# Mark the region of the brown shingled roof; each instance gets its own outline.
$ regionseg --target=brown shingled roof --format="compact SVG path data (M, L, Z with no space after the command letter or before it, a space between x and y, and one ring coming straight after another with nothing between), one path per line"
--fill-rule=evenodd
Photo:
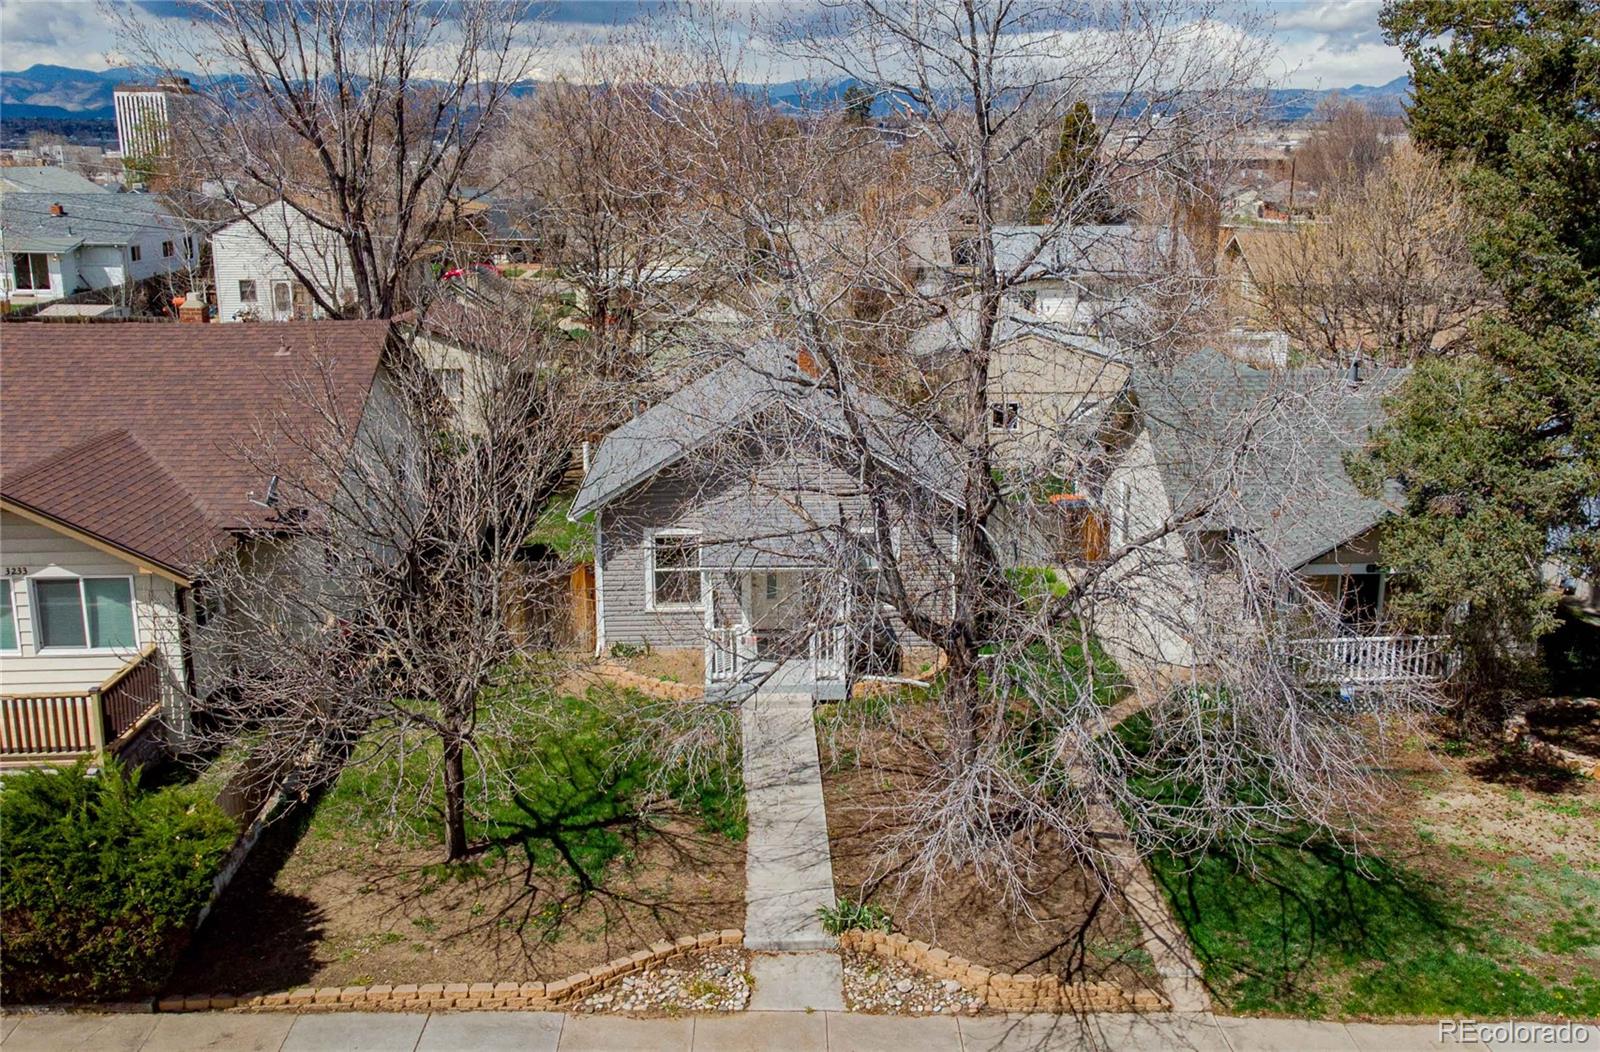
M340 411L352 425L362 413L391 332L388 322L319 321L299 323L190 325L134 323L69 326L24 323L0 325L0 490L7 499L179 571L232 530L263 522L263 511L249 499L264 492L268 481L239 455L240 447L253 444L257 426L284 419L290 427L314 427L313 410L289 396L293 381L322 365L326 370Z

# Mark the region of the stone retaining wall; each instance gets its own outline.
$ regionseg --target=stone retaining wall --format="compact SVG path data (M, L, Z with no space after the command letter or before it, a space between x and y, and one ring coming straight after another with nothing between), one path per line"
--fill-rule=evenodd
M743 945L743 932L729 929L660 942L633 954L552 982L448 984L415 984L304 988L289 991L235 995L204 994L159 999L156 1011L173 1012L231 1009L258 1011L286 1010L295 1011L429 1011L451 1009L556 1010L642 970L686 954L715 948Z
M673 682L638 673L616 664L608 662L594 666L594 674L617 686L638 691L648 696L668 700L691 700L705 695L704 687Z
M1169 1006L1159 994L1146 990L1130 991L1114 983L1064 983L1056 976L996 972L904 935L869 931L847 931L839 939L841 950L860 952L901 961L941 979L953 980L980 995L989 1006L1002 1011L1077 1012L1141 1012L1166 1010Z

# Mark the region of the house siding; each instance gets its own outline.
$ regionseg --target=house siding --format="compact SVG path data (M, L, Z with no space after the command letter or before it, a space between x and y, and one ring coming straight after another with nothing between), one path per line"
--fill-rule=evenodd
M212 237L213 271L216 285L217 319L223 322L241 321L254 314L256 321L289 321L293 316L293 286L299 282L293 271L268 241L243 218L218 230ZM347 252L331 233L313 227L307 219L281 205L268 205L254 213L255 220L274 241L290 244L296 264L326 296L338 303L352 296ZM290 310L282 312L274 309L273 282L289 282L291 286ZM257 299L252 304L240 299L240 281L254 281ZM312 316L321 318L322 312L313 305Z
M0 692L15 695L85 691L92 689L136 657L143 647L155 642L165 658L169 681L166 691L168 723L184 727L186 711L175 688L184 669L177 587L172 581L141 569L137 564L102 551L12 512L0 512L0 559L6 570L4 585L11 592L19 650L0 653ZM37 647L32 582L41 577L59 579L64 576L87 577L132 577L137 645L134 649L95 653L67 652Z
M664 648L699 648L706 641L704 608L664 610L649 609L647 579L651 567L650 544L653 532L669 529L695 530L701 534L702 565L742 571L818 564L815 547L823 544L823 530L837 525L841 511L847 522L868 523L868 505L853 475L826 459L799 453L771 457L745 470L736 470L737 457L717 461L717 468L679 463L598 511L599 543L597 550L600 634L607 646L619 643ZM932 557L922 558L902 547L901 560L909 590L933 604L942 603L947 592L938 582L949 578ZM897 614L887 618L905 645L923 645L923 641L906 631ZM949 534L934 534L944 553L949 552Z

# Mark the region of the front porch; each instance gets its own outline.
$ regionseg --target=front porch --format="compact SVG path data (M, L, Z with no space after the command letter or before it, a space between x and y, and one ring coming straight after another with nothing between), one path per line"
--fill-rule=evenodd
M1441 680L1448 671L1447 637L1406 634L1375 635L1355 635L1299 640L1296 645L1308 668L1311 682L1347 689L1374 689L1386 687L1423 685Z
M836 700L846 697L850 668L849 627L852 604L839 588L813 569L778 568L740 571L714 571L707 574L705 666L707 693L744 695L757 689L809 694L816 700Z
M164 672L160 652L153 643L102 682L84 691L0 695L0 768L70 763L87 756L98 765L107 757L121 755L156 727L162 705Z

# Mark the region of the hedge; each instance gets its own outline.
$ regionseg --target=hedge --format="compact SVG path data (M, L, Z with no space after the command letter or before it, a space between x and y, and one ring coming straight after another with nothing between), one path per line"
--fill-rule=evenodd
M30 771L6 777L0 788L0 963L0 994L8 1003L126 1000L155 994L172 970L211 891L214 877L239 829L204 792L188 785L146 790L136 775L111 765L97 777L82 763L64 771Z

